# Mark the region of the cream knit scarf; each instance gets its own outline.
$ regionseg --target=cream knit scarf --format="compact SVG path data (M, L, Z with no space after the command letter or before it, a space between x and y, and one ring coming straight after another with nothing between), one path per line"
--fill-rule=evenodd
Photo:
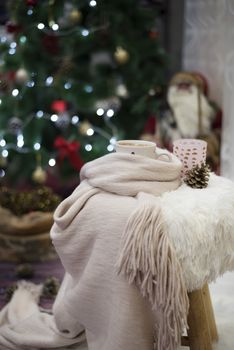
M52 240L65 268L73 279L72 285L80 282L75 280L76 269L74 265L71 241L75 239L79 241L79 234L70 240L69 236L74 235L73 223L82 212L83 216L91 198L101 193L109 193L110 207L120 196L137 198L137 205L134 211L130 214L121 239L120 245L112 248L119 249L118 258L115 264L116 274L123 276L126 281L137 286L144 298L150 302L155 318L155 330L157 350L175 350L180 341L182 332L187 325L188 301L187 292L179 263L167 235L159 203L157 197L165 192L177 189L180 184L181 163L171 154L171 161L146 158L141 156L116 153L108 155L86 164L81 170L81 185L74 191L72 195L63 201L57 209L54 216L55 222L51 232ZM67 296L61 290L56 300L54 309L62 309L62 300ZM65 312L61 311L60 318L55 319L56 326L61 330L59 323L63 322L61 318L66 318ZM105 227L111 232L118 229L118 227ZM92 223L98 222L98 218L92 217ZM78 333L71 330L70 334L74 337ZM62 289L66 289L66 281L64 281ZM124 219L119 217L120 222Z
M126 196L138 196L139 200L138 207L130 216L122 236L122 244L119 257L116 266L117 272L123 275L129 283L136 284L144 297L148 298L156 314L160 313L161 319L156 323L157 349L173 350L180 344L182 330L187 326L188 299L180 265L170 244L164 225L160 207L156 200L147 194L158 196L167 191L175 190L180 184L181 163L171 154L171 161L165 160L156 160L135 155L117 153L108 155L86 164L81 171L82 189L88 198L100 191ZM64 209L72 208L69 198L67 202L61 205L55 214L55 222L68 222L63 213ZM74 195L79 198L80 190ZM65 215L71 214L68 209Z

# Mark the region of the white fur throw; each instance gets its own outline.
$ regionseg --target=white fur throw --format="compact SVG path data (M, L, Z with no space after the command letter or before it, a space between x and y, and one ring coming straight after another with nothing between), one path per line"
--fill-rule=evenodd
M169 237L174 246L178 258L181 263L188 291L196 290L200 288L207 282L215 281L217 277L228 271L234 270L234 183L225 178L211 174L208 187L205 189L192 189L184 184L174 192L166 193L161 197L161 206Z
M154 198L164 221L164 229L174 250L182 268L184 278L188 291L201 287L205 282L213 280L225 271L234 269L234 219L232 214L234 207L234 184L230 181L212 174L208 189L196 190L183 185L174 191L164 193L168 184L171 190L178 187L178 164L168 171L168 164L162 163L167 179L163 177L154 160L145 160L138 156L123 156L122 161L125 171L128 169L136 184L130 183L129 178L121 172L121 166L116 155L109 155L107 159L116 159L109 167L105 167L105 172L100 171L99 181L96 176L101 160L88 164L82 173L83 183L63 204L55 214L55 224L51 233L53 241L67 272L53 307L53 316L39 313L34 306L23 315L17 316L17 305L15 301L19 294L14 295L12 300L0 314L0 349L22 350L27 349L48 349L81 342L85 328L89 350L154 350L153 337L155 320L159 326L162 314L152 313L152 307L147 298L143 298L138 289L126 282L126 276L116 274L116 267L122 240L122 234L141 200L146 195L151 204ZM110 179L116 184L112 189L106 178ZM162 196L156 198L148 193ZM142 189L143 185L143 194L139 193Z

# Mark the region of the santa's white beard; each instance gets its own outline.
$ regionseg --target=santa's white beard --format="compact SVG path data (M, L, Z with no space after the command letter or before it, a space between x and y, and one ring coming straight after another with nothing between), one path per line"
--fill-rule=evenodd
M177 125L182 137L192 138L196 137L199 133L199 128L198 105L198 91L196 86L191 86L189 90L180 90L175 86L170 86L168 93L168 102L173 112ZM205 96L202 94L200 95L201 109L202 133L207 134L210 132L212 120L214 115L214 111L212 107L209 103Z

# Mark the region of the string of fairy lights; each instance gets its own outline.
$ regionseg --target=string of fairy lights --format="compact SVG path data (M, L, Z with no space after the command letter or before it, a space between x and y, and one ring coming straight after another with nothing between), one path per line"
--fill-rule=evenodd
M59 113L48 113L42 110L39 110L29 115L24 122L20 120L21 123L15 133L16 137L16 143L8 143L5 138L5 134L10 130L0 131L0 153L3 158L7 158L11 149L21 153L36 152L40 151L42 146L40 140L36 141L33 146L33 150L25 146L24 133L25 128L34 118L39 119L44 119L56 124L63 122L67 125L77 126L81 134L91 138L95 133L101 136L108 141L107 151L113 152L118 136L118 131L111 119L114 117L120 106L120 101L116 96L117 100L114 104L104 101L103 106L100 102L96 107L94 113L104 121L108 131L93 125L88 121L81 121L79 115L76 113L69 115L66 110L62 115ZM75 26L67 29L60 28L60 25L50 18L47 25L41 22L35 24L37 29L47 34L52 32L59 36L70 35L75 31L84 37L88 37L93 32L103 29L104 26L90 29ZM21 87L13 87L10 92L13 98L20 99L27 88L31 89L42 86L37 84L34 79L36 73L29 74L24 68L20 68L17 72L21 80ZM15 55L19 45L24 45L27 41L27 37L23 35L19 37L18 42L14 41L9 34L5 33L0 36L0 44L9 44L8 55ZM118 97L127 97L128 92L124 84L119 84L118 89ZM54 77L50 75L45 78L44 87L53 87ZM128 53L118 47L118 55L124 61L128 60ZM87 152L91 152L93 148L92 142L88 142L83 146ZM93 89L92 85L86 84L83 89L87 93L92 93ZM52 167L56 165L56 161L55 157L51 157L48 161L48 165ZM68 90L72 88L72 82L67 80L64 84L64 89ZM97 0L90 0L88 5L92 8L97 6ZM33 15L34 9L30 6L26 13L29 16ZM4 66L4 60L0 56L0 66ZM5 171L1 170L0 177L5 176ZM18 117L14 117L12 122L17 122ZM0 97L0 106L3 100Z
M72 125L80 127L82 133L90 137L94 135L94 133L98 134L104 138L109 142L107 149L111 153L114 149L115 144L118 137L118 131L114 124L109 120L114 116L115 112L111 107L106 110L102 108L97 108L96 113L97 117L102 117L106 124L109 128L111 132L109 132L91 124L88 121L80 122L80 119L78 115L74 115L68 120ZM41 119L42 118L51 122L55 123L60 119L59 115L55 113L51 114L45 112L39 109L35 114L31 114L21 126L16 136L17 140L16 144L11 143L7 143L4 137L4 131L0 132L0 146L2 149L1 154L3 158L7 158L9 153L8 150L13 149L21 153L26 153L31 152L31 149L27 147L24 147L24 136L23 131L26 126L31 122L33 118ZM35 142L33 146L35 151L39 151L41 148L41 142ZM87 152L92 151L92 145L88 142L84 147ZM48 162L49 166L53 166L57 163L54 158L50 158ZM14 89L12 92L12 96L17 97L19 94L18 89Z

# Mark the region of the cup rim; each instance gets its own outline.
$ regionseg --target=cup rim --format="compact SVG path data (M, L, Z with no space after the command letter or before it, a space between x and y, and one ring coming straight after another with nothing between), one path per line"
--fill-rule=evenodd
M184 145L189 144L190 146L194 144L195 145L200 145L207 146L207 142L205 140L199 139L192 139L186 138L188 139L180 139L176 140L173 142L173 146L177 146L181 145L186 146Z
M137 148L141 146L139 146L133 143L144 144L146 148L152 148L152 147L156 148L156 146L157 146L155 142L148 141L144 140L129 140L125 139L127 140L120 140L116 142L116 146L119 146L124 148L135 147ZM130 143L125 145L124 143ZM133 144L130 144L131 143Z

